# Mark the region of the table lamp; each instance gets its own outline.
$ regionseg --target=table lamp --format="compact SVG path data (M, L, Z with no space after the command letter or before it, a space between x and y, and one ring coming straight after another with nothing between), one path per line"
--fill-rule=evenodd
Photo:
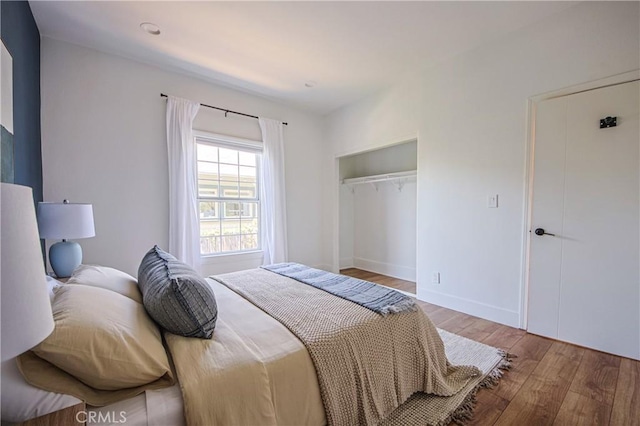
M79 244L68 239L77 239L93 237L95 233L92 204L70 203L67 199L62 203L40 202L38 206L38 222L40 238L45 239L55 239L63 240L52 245L49 250L49 260L52 268L57 277L69 277L75 268L82 263L82 250Z
M47 337L54 330L54 324L41 249L31 188L14 184L2 183L0 188L1 196L0 274L1 278L0 290L1 308L1 358L3 362L13 358L35 346Z

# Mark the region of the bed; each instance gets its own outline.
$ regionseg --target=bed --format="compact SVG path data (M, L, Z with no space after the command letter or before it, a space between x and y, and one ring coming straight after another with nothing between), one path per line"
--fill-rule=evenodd
M205 283L215 294L218 316L212 339L200 339L164 332L164 340L172 361L173 383L114 398L88 408L98 413L126 412L128 425L212 425L242 424L280 425L371 424L380 422L416 392L428 392L446 396L455 394L480 372L473 366L451 366L444 356L444 348L434 326L420 309L382 316L357 304L291 278L260 268L208 278ZM60 393L62 389L41 381L37 370L29 371L28 362L23 362L21 368L28 382L41 388ZM315 342L307 336L332 327L317 328L314 324L323 321L339 325L340 333L328 340L323 337ZM131 289L120 282L116 291L135 299ZM322 350L336 355L322 358ZM405 331L393 333L394 327ZM66 392L84 399L82 395ZM300 304L307 306L300 312ZM349 315L336 315L338 311Z

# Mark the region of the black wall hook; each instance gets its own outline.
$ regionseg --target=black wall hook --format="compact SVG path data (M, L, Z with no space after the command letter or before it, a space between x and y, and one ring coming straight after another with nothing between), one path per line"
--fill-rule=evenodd
M614 127L618 126L617 125L617 117L614 117L608 116L605 118L600 120L600 129Z

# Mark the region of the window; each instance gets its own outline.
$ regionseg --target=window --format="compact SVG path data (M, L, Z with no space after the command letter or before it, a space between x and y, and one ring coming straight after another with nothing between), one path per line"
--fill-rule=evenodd
M241 140L220 136L197 133L196 137L200 236L200 253L205 256L226 253L233 253L258 250L260 246L259 230L260 224L259 174L261 157L261 143Z

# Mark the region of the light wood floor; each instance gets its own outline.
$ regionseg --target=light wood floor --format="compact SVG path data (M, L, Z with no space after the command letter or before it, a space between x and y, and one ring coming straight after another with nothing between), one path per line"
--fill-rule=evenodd
M355 268L348 268L340 271L341 274L346 275L380 284L410 293L415 294L416 292L416 283L387 276Z
M640 425L640 362L529 334L524 331L499 324L424 302L417 302L438 327L483 343L504 349L518 357L514 360L512 369L505 374L496 388L479 390L477 397L478 402L471 425L610 425L615 426ZM340 272L353 276L367 275L367 279L393 288L395 282L389 277L355 269L349 269ZM399 289L406 290L405 281Z

